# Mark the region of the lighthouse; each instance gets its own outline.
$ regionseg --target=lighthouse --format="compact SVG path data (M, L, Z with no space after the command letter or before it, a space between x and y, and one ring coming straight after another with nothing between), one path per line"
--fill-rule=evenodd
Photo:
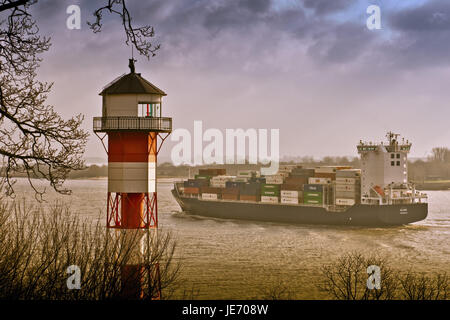
M135 73L134 60L130 60L130 73L121 76L104 87L100 94L102 98L102 117L94 117L93 130L99 136L108 155L107 225L110 228L135 229L155 228L158 226L156 174L157 156L162 144L172 130L172 118L162 117L162 98L167 94L142 77L140 73ZM104 140L107 136L107 146Z
M119 77L104 87L100 94L102 98L102 116L93 118L93 131L99 137L108 156L108 178L106 227L120 229L126 233L126 230L147 229L157 229L158 225L157 184L156 172L157 166L157 156L163 143L172 130L172 118L162 116L163 109L162 100L166 93L142 77L140 73L136 73L133 59L129 59L130 72ZM159 264L149 267L132 261L121 267L121 282L123 295L127 298L143 298L142 285L143 273L147 270L152 278L156 278L159 284ZM132 248L136 257L140 254L140 247ZM160 288L157 295L150 298L161 298Z

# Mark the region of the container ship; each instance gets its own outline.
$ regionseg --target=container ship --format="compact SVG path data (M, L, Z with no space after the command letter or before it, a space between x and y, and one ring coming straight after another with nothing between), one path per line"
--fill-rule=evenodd
M408 182L408 170L407 157L412 143L403 139L399 142L399 135L389 132L387 136L387 143L358 142L357 148L361 161L361 169L355 169L349 166L321 166L309 168L298 165L280 165L277 175L263 176L257 171L247 170L238 171L236 176L227 175L226 169L200 169L194 179L175 183L172 193L182 210L188 214L225 219L234 219L273 222L278 223L370 226L374 227L403 225L423 220L427 217L428 211L427 195L416 190L414 184Z

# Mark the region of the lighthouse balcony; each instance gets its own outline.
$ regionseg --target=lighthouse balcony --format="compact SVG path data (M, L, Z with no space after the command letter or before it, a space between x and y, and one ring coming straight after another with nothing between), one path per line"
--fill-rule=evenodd
M122 131L128 131L126 130L137 131L164 132L172 132L172 118L162 117L148 117L126 116L120 116L118 117L94 117L93 122L93 128L94 132Z

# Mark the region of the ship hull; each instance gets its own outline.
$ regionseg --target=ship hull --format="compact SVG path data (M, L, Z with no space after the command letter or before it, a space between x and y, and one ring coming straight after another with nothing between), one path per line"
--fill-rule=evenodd
M322 207L305 206L299 205L275 204L256 202L230 201L220 200L205 200L180 196L176 190L172 190L173 195L185 213L202 216L225 219L232 219L294 224L350 225L359 226L369 226L374 227L403 225L423 220L427 217L428 209L428 203L420 203L401 205L367 205L357 204L349 208L344 212L331 212Z

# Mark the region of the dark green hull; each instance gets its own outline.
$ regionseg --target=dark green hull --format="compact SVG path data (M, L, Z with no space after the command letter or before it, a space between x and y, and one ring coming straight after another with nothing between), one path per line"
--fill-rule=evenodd
M336 212L328 211L322 207L306 206L302 205L272 204L257 202L227 201L223 200L205 200L180 196L176 190L172 190L173 195L183 210L188 213L196 215L216 218L261 221L295 224L351 225L360 226L371 226L373 227L403 225L423 220L427 217L428 209L428 203L420 203L401 205L365 205L359 204L349 207L345 212Z

